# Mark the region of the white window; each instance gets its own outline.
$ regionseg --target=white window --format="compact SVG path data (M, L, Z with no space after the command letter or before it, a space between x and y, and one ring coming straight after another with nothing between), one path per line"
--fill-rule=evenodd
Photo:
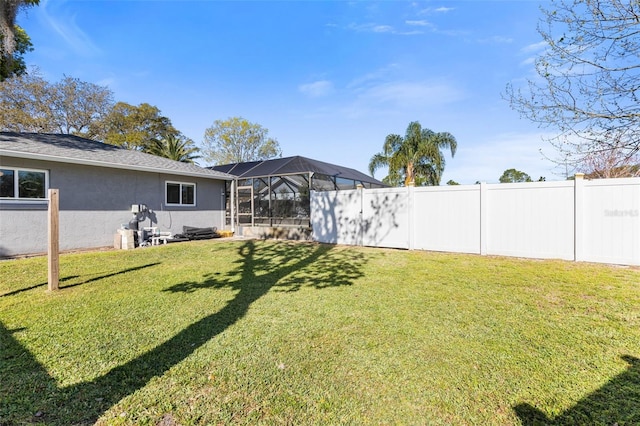
M193 183L175 182L167 181L166 184L165 199L167 205L174 205L195 206L196 202L196 185Z
M48 182L48 172L43 170L12 168L4 167L0 166L0 199L37 200L45 200L47 196Z

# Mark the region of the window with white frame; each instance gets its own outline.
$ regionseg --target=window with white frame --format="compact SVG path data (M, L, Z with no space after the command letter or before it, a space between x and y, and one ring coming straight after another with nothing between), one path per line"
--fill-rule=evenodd
M195 206L196 202L196 185L193 183L175 182L167 181L166 183L165 200L167 205L174 205Z
M46 199L48 186L48 172L44 170L25 169L4 167L0 166L0 199L35 200L42 200Z

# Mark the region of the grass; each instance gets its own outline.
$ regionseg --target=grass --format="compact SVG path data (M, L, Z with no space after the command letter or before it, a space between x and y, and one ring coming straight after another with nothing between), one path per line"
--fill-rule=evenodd
M46 293L46 257L0 261L0 425L43 423L52 425L103 424L183 425L200 424L615 424L640 424L640 273L638 269L553 261L543 261L276 242L219 240L177 244L136 250L62 255L61 260L61 290Z

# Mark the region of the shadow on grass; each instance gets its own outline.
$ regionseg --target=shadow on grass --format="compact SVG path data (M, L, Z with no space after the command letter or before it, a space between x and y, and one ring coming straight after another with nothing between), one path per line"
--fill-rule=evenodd
M139 270L158 265L161 264L158 262L148 264L126 269L112 273L91 278L87 280L81 282L68 285L60 285L59 288L61 289L70 288L86 284L97 281L102 279L127 273ZM28 287L16 290L6 293L0 295L0 297L6 297L11 296L34 289L40 287L44 287L49 284L45 282ZM59 282L62 283L80 277L76 275L59 278Z
M154 377L161 376L172 367L186 358L202 345L234 324L246 314L251 304L271 290L295 291L306 285L319 289L352 284L354 280L362 276L362 268L366 260L362 254L335 250L333 246L310 244L265 244L248 241L239 248L240 258L235 269L225 274L205 274L203 281L188 281L164 290L170 292L191 292L209 289L230 288L237 291L236 295L220 310L188 326L171 338L153 349L91 381L63 388L58 387L42 365L11 335L15 332L0 326L0 425L34 422L42 422L52 425L93 423L107 410L123 398L142 388Z
M2 294L0 294L0 298L3 297L7 297L15 295L31 290L41 287L45 287L49 284L45 282L46 283L42 283L27 287L19 289L9 292ZM79 277L75 275L73 276L69 276L63 277L59 279L59 283L62 283ZM62 288L62 286L59 287Z
M625 371L612 379L603 386L581 400L574 406L554 418L550 418L543 412L527 403L520 404L514 407L515 412L524 426L545 425L640 425L640 359L626 355L622 357L629 365Z

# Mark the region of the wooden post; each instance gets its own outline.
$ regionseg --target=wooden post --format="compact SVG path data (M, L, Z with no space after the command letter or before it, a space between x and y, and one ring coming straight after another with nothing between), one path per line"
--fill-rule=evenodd
M59 289L59 189L49 189L48 192L49 203L48 210L48 291L54 291Z

